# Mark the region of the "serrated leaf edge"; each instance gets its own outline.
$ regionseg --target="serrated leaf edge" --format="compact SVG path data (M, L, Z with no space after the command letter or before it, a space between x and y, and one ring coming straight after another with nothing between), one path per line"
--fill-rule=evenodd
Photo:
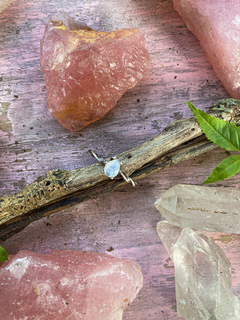
M226 169L231 167L231 166L236 164L236 162L240 161L240 155L234 155L226 158L217 165L212 171L209 176L203 183L204 184L213 183L217 182L221 180L222 181L227 179L236 174L240 171L240 164L239 162L239 167L237 171L234 172L226 177L222 178L217 178L219 180L216 180L216 176L218 175L216 175L213 177L210 176L214 173L214 171L224 164L224 162L228 161L229 159L235 157L239 159L237 160L229 165L229 166L224 168L221 172L217 173L220 175L222 174L222 172L226 171Z
M201 114L202 113L214 121L218 121L223 123L224 125L228 125L227 124L233 127L235 131L236 130L240 130L236 125L229 122L227 122L221 119L219 119L213 116L209 115L202 110L195 107L191 102L187 101L186 102L188 106L192 112L200 126L202 130L208 139L215 143L218 146L224 149L232 151L239 151L240 153L240 149L233 144L232 144L231 140L229 140L215 129ZM212 141L212 139L209 135L209 134L204 131L206 130L202 128L202 126L197 118L197 117L201 117L202 121L211 127L214 132L216 133L228 142L232 147L233 148L227 148L220 144L220 143ZM197 115L194 114L195 112Z
M0 262L4 262L4 261L8 260L8 256L7 252L4 248L0 246L0 258ZM1 258L2 256L3 258L2 260Z

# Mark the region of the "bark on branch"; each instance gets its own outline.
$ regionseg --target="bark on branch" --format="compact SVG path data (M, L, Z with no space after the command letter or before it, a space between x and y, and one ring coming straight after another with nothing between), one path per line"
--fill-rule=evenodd
M40 177L21 191L12 195L0 197L0 241L4 241L14 234L24 229L27 225L36 220L60 210L113 190L127 184L122 178L117 178L111 181L103 172L103 166L99 163L90 166L69 171L65 171L60 169L49 171L44 177ZM135 181L158 171L194 157L213 149L217 146L208 141L203 134L201 129L193 117L187 119L177 120L169 124L160 134L146 142L132 149L126 151L116 156L122 163L121 170ZM209 113L224 120L240 125L240 101L232 99L221 100L210 108Z

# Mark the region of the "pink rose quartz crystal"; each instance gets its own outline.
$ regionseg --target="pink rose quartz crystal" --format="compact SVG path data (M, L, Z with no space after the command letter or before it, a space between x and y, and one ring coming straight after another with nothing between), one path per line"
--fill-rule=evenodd
M6 9L8 7L12 0L0 0L0 13Z
M85 126L93 122L102 118L117 102L127 89L133 88L143 76L147 69L149 63L149 59L147 45L143 36L138 29L123 29L110 32L105 32L95 31L83 24L72 19L68 14L61 12L53 16L50 20L45 29L45 33L41 41L40 61L47 89L49 111L61 124L72 132L81 130Z
M1 312L0 319L7 320L28 320L32 319L45 320L77 320L81 319L90 320L117 320L122 319L123 310L133 301L142 286L143 279L140 266L136 262L116 258L111 256L96 253L70 250L56 250L47 255L26 251L21 251L0 266L0 308Z
M182 17L190 31L199 39L200 43L220 80L226 89L233 98L240 99L240 0L173 0L174 7Z

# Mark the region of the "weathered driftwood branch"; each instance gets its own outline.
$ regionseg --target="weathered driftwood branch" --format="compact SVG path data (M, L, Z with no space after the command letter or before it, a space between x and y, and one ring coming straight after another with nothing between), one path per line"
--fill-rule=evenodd
M11 236L25 228L29 224L34 221L55 212L91 198L94 198L106 192L108 192L127 184L122 178L111 180L103 174L103 168L101 164L97 163L90 166L69 171L65 171L60 169L50 171L43 177L41 177L18 193L12 195L0 197L0 241L4 241ZM130 176L136 181L148 175L185 160L195 157L217 147L212 143L207 141L194 118L178 120L171 123L159 134L155 137L141 145L117 155L117 158L121 160L123 172ZM240 124L240 101L231 99L226 99L211 107L209 113L226 121L230 121L238 125ZM199 137L203 138L199 142Z

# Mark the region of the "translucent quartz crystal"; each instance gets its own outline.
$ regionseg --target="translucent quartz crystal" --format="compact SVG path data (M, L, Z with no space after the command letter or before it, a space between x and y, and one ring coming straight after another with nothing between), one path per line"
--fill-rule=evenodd
M66 13L62 12L53 16L50 20L45 29L45 33L41 41L40 61L46 85L48 98L48 107L51 114L64 126L71 131L78 131L90 123L100 119L114 106L126 90L134 87L143 76L147 69L149 63L149 59L147 45L143 36L138 29L123 29L110 32L102 32L93 30L82 23L77 22Z
M240 24L240 0L173 0L174 7L182 17L186 23L190 31L199 39L200 43L204 50L216 73L226 89L233 98L240 99Z
M12 0L0 0L0 13L8 7Z
M76 320L80 319L91 320L118 320L122 319L123 310L133 301L142 286L143 279L140 266L136 263L128 260L115 258L111 256L90 252L67 250L61 251L57 250L45 255L28 251L20 251L17 255L13 256L0 267L0 308L1 312L0 319L5 320L28 320L32 319L47 320Z
M200 232L195 232L189 228L182 228L170 225L167 221L160 221L157 226L157 231L161 240L172 260L175 268L175 283L176 289L177 311L179 316L183 317L187 320L240 320L240 302L238 298L234 296L231 290L231 264L222 250L211 238Z
M113 178L117 176L119 174L120 170L120 163L119 159L115 159L113 160L112 160L106 163L106 164L104 168L104 172L108 177Z
M182 227L188 227L196 229L229 233L240 233L240 191L227 188L210 187L178 184L166 191L161 198L158 199L154 204L157 209L164 217L171 224Z

